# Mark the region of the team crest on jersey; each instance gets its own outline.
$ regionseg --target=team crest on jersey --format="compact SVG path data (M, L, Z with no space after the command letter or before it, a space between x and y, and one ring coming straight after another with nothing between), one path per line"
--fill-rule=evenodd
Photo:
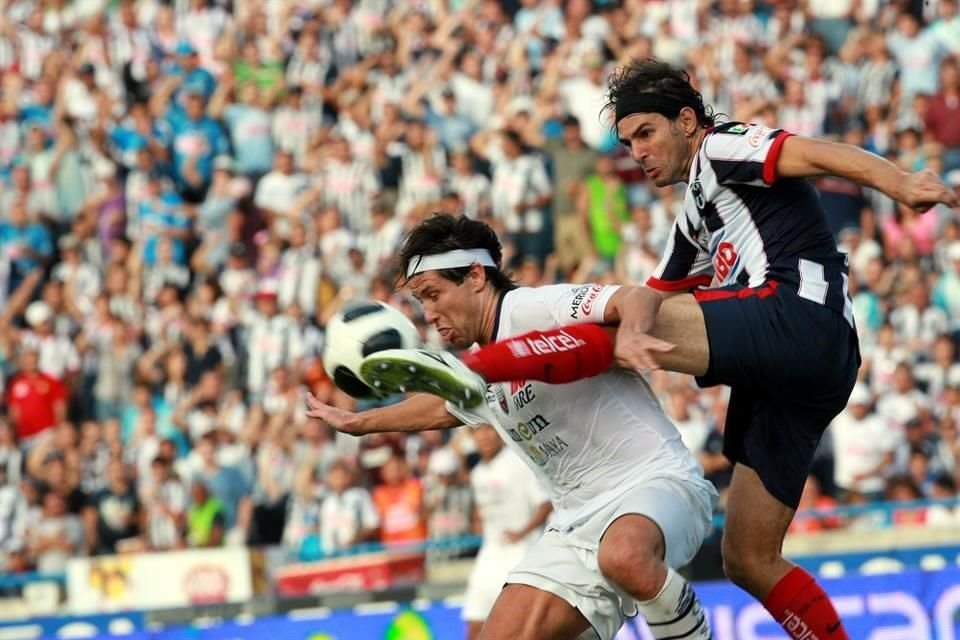
M697 205L697 209L703 209L707 204L707 199L703 192L703 188L700 184L700 180L694 180L692 185L690 187L690 193L693 197L693 202Z
M504 413L509 413L509 404L502 384L493 385L493 395Z
M710 234L708 230L705 226L701 226L695 235L691 234L698 245L703 251L709 253L710 251Z

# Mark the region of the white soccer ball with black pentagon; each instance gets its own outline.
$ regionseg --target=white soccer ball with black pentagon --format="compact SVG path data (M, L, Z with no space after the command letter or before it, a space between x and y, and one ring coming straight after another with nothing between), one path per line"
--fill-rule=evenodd
M359 376L361 362L369 354L388 349L405 348L418 348L421 344L419 332L413 323L399 310L380 301L363 300L350 302L328 322L326 330L323 363L326 372L338 388L354 398L369 398L377 395Z

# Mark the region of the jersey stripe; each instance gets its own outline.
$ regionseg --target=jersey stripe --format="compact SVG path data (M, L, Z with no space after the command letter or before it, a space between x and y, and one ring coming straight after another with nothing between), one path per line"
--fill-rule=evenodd
M793 134L781 132L776 137L763 163L763 179L765 183L769 185L773 184L777 176L776 171L776 167L782 146L786 139L792 136Z
M680 280L666 281L650 276L645 284L651 288L663 291L685 291L699 287L707 287L711 282L711 277L704 275L699 276L694 276Z

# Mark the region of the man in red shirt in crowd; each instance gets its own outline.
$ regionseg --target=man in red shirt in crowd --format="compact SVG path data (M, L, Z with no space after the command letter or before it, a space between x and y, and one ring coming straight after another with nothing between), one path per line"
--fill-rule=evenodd
M944 161L944 173L960 168L960 65L954 58L947 58L940 66L940 92L929 99L925 117L926 134L930 142L937 142L945 146Z
M39 359L36 350L29 348L21 350L18 373L9 380L6 402L11 420L19 442L29 448L36 441L37 437L60 422L65 418L67 393L63 384L57 379L39 371L38 364Z

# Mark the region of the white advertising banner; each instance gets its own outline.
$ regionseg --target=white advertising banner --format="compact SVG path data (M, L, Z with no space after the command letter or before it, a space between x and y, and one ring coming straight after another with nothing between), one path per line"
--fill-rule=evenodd
M68 563L67 572L68 606L73 613L107 612L131 609L140 610L247 601L253 595L250 555L245 547L217 549L203 549L158 553L146 553L73 559Z

